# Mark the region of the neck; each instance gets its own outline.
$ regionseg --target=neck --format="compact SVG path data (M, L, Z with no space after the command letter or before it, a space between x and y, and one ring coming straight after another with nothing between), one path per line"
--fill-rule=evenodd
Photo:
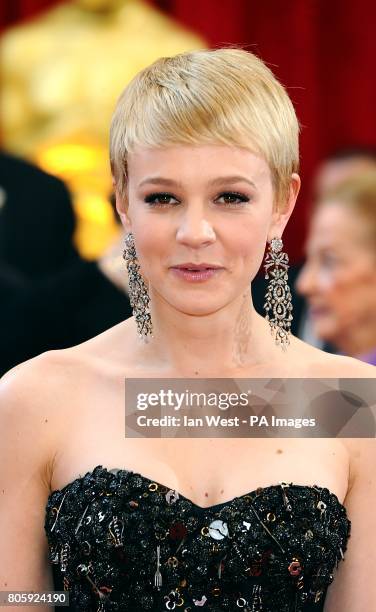
M250 290L218 311L205 315L192 315L179 311L157 297L152 297L150 310L153 324L153 337L143 348L143 355L149 363L155 364L163 370L178 372L185 376L205 375L210 376L209 372L215 372L217 376L226 373L237 372L264 365L276 360L281 361L282 348L276 346L270 332L269 323L255 311Z

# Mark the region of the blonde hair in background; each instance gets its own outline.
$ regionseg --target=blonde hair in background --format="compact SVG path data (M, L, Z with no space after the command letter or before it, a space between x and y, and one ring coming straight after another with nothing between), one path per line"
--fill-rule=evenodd
M337 185L324 193L316 203L313 210L315 210L324 205L336 204L349 209L360 219L364 222L364 235L374 250L376 256L376 170L368 170L361 173L357 174L342 181Z
M245 147L264 157L271 171L276 205L284 204L289 192L291 174L299 169L299 124L291 101L286 91L266 65L255 55L241 48L228 47L216 49L207 49L181 53L172 57L162 57L138 73L127 86L119 98L111 123L110 138L110 154L111 168L119 195L125 196L127 176L127 156L137 145L155 147L180 144L196 145L205 144L220 144Z

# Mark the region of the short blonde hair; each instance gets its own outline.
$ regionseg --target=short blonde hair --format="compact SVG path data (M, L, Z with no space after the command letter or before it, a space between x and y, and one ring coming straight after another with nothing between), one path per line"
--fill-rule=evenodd
M172 57L162 57L138 73L129 83L119 98L111 123L110 138L110 155L111 167L117 190L124 198L127 179L127 156L137 145L155 147L180 144L222 144L245 147L262 156L268 163L271 173L276 203L283 202L288 196L291 174L299 169L299 124L291 101L286 91L266 65L255 55L243 49L232 48L207 49L181 53Z
M370 245L376 253L376 170L369 170L360 172L343 180L338 184L323 193L319 199L315 204L313 210L315 211L322 206L335 204L352 211L364 224L364 235Z

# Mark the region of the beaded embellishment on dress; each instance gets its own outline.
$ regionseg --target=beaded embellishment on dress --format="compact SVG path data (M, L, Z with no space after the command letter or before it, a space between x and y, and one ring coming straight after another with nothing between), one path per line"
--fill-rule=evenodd
M283 483L264 487L229 501L205 508L199 506L178 492L137 473L126 470L109 470L98 465L94 470L68 484L61 490L52 492L48 499L45 524L56 588L70 591L70 610L91 611L155 611L172 610L190 612L201 609L213 612L240 610L244 612L317 612L323 608L327 588L333 579L335 570L345 553L351 525L345 509L336 496L326 488Z

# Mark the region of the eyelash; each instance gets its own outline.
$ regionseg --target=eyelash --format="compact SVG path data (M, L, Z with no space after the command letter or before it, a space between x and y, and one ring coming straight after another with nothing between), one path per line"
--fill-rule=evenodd
M150 205L150 207L162 207L171 205L171 202L157 202L158 199L163 198L172 198L177 199L173 195L167 192L160 192L156 193L153 193L145 197L144 201ZM224 206L231 207L238 207L245 203L250 201L250 198L247 196L238 192L223 192L219 194L218 198L225 196L229 196L240 200L240 202L236 202L224 203Z

